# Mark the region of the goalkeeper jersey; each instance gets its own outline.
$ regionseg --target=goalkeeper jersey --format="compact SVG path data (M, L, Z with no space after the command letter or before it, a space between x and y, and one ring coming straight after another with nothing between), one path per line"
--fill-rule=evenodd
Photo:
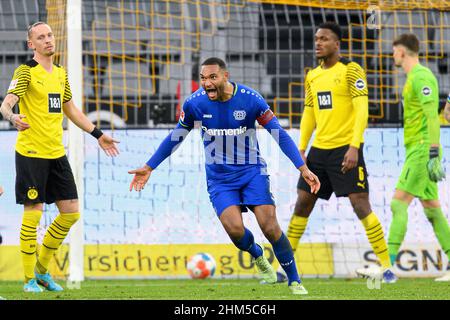
M55 64L51 73L45 70L39 63L34 60L30 60L16 68L8 90L8 94L13 94L19 97L19 112L26 116L22 120L30 125L30 128L23 131L19 131L16 143L16 151L23 156L29 157L51 159L59 158L65 155L65 149L62 141L63 135L63 112L62 107L63 103L70 101L72 96L66 71L63 67Z
M438 81L429 68L417 63L407 75L406 83L405 83L402 94L404 114L404 142L405 146L413 144L430 144L430 135L427 122L428 118L438 117L439 101Z

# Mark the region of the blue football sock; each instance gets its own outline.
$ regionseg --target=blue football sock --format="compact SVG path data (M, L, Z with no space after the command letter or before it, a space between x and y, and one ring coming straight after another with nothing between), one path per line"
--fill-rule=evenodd
M236 241L233 241L237 248L241 249L241 250L249 252L255 259L259 257L263 254L263 251L261 247L255 243L253 233L252 235L251 231L244 227L245 231L244 236L240 239Z
M288 282L289 286L293 281L301 282L300 278L298 274L294 257L292 249L289 241L283 232L281 236L276 242L272 243L274 252L281 266L284 270L288 278Z

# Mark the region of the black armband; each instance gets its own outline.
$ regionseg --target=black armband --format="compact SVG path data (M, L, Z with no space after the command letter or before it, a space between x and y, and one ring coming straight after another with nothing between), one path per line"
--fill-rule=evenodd
M429 158L431 159L439 156L439 147L430 147L429 154Z
M96 127L95 126L93 130L90 134L97 139L99 139L103 134L103 132L99 129Z

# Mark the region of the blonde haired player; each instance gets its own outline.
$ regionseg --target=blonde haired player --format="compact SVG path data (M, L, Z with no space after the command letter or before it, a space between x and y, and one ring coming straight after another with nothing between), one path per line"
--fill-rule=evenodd
M25 283L23 288L25 292L42 292L41 285L50 291L62 291L62 287L54 281L48 272L48 265L53 255L67 235L71 227L80 217L77 191L74 179L62 141L63 131L62 124L64 115L82 130L90 133L98 139L99 146L110 156L116 156L118 152L116 141L96 128L89 120L74 104L66 71L63 67L54 63L53 58L55 51L55 38L50 26L43 22L36 22L28 28L28 47L34 51L33 59L21 64L15 71L6 96L0 108L3 117L11 122L15 128L19 131L16 144L16 203L25 206L20 233L20 246L24 271ZM37 228L41 218L44 203L55 203L60 213L48 228L36 259L37 241ZM16 114L11 111L17 102L21 114Z

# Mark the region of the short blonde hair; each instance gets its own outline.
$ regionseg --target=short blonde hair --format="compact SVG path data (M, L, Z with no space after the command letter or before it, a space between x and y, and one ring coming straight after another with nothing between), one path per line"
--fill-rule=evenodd
M39 25L47 24L47 23L42 21L38 21L28 26L27 33L27 38L29 41L30 37L31 39L32 29L35 27Z

